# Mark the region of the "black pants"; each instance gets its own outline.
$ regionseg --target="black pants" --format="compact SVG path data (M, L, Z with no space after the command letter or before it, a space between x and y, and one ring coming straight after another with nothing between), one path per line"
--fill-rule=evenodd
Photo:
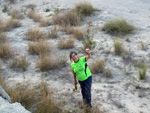
M79 81L79 82L81 89L83 100L86 104L87 107L90 107L91 105L91 90L92 80L92 76L90 76L87 80L83 81Z

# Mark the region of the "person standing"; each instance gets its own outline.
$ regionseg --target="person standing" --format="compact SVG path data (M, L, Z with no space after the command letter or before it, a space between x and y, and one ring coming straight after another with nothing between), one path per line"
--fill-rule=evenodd
M71 65L71 68L73 72L74 79L74 83L75 87L77 85L77 81L76 78L77 78L81 88L82 98L83 96L83 101L86 106L86 107L90 108L88 107L92 107L91 102L91 93L92 79L92 75L90 70L87 65L87 62L90 57L91 57L90 51L91 50L87 49L85 51L87 54L87 56L84 56L80 58L79 59L77 53L75 51L71 51L70 54L70 60L72 59L73 61Z

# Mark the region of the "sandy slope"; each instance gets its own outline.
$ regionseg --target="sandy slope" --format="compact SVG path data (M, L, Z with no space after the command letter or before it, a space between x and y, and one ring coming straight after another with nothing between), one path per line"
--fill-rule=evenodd
M138 68L134 67L133 62L129 61L124 61L121 57L105 53L109 50L113 53L113 42L115 37L109 35L104 33L100 29L104 24L108 20L119 17L123 17L135 25L138 29L132 34L128 35L130 42L125 41L127 36L123 37L125 48L131 52L131 58L137 61L141 61L144 59L148 65L150 62L150 38L150 0L94 0L90 0L94 7L101 9L101 11L95 16L89 17L85 20L92 18L93 20L93 24L97 24L99 28L98 33L94 35L94 40L98 43L94 53L92 57L89 61L89 65L94 59L99 57L107 59L106 66L112 70L112 78L107 78L100 74L93 74L92 99L92 103L98 106L100 110L105 109L106 112L111 113L149 113L150 109L150 81L149 70L148 68L147 76L146 80L138 81ZM3 62L2 75L6 77L6 80L10 82L10 84L17 82L21 82L29 80L35 84L39 83L41 80L41 78L48 83L50 87L54 88L54 97L58 99L62 105L64 105L68 109L79 109L81 101L81 93L79 92L76 93L72 92L73 87L73 78L70 67L69 68L70 62L68 57L68 66L60 70L49 71L47 77L42 76L43 73L37 70L35 64L37 56L30 55L27 51L28 41L24 40L25 34L29 28L30 28L35 26L39 24L34 22L26 16L21 22L23 26L19 28L9 31L7 34L14 49L18 49L17 50L19 54L26 54L31 63L27 71L23 73L14 71L8 68L8 62ZM55 1L51 0L45 0L44 2L41 0L20 0L15 4L8 5L12 8L17 9L25 8L24 5L33 4L37 5L36 9L44 15L49 15L43 11L47 8L50 8L52 13L56 8L63 8L65 9L72 8L77 1L71 0L59 0ZM8 4L5 0L1 0L0 14L2 19L9 18L7 14L1 11L4 5ZM81 42L77 41L75 50L78 50L82 46ZM142 51L140 41L143 41L147 49ZM41 29L47 30L53 27L46 27ZM124 73L124 68L126 67L128 74ZM57 40L52 40L56 46ZM65 50L68 55L70 50ZM136 86L142 87L136 90ZM79 54L80 57L84 54ZM83 25L82 28L87 27Z

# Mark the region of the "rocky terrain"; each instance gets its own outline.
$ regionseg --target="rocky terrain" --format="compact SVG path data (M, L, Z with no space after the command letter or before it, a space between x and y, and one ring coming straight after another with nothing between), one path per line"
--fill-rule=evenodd
M88 0L95 8L101 9L95 15L86 17L79 27L84 30L87 29L87 22L92 18L92 32L98 31L94 35L93 41L96 41L96 48L91 50L92 54L92 58L88 62L89 65L98 58L105 59L106 61L105 67L109 68L112 73L112 77L105 77L103 73L93 74L92 93L92 102L93 106L97 106L100 110L109 113L149 113L150 109L150 74L149 70L150 56L150 1L148 0ZM58 1L50 0L17 0L14 4L9 3L9 0L0 0L0 17L3 21L9 19L10 17L8 14L2 11L5 5L11 10L14 9L19 10L24 12L24 17L21 21L22 26L11 30L6 32L7 37L8 37L11 44L12 50L16 51L16 56L26 55L27 59L29 60L30 64L26 71L15 71L9 68L9 62L11 62L11 59L7 60L1 60L2 64L1 71L0 70L1 75L6 81L11 86L17 83L23 83L30 82L34 84L38 84L42 81L44 81L52 88L54 93L53 96L65 109L69 109L70 112L74 112L75 110L80 111L80 106L82 102L82 96L80 92L80 88L78 84L79 92L73 92L74 85L72 72L70 66L71 62L68 56L67 58L67 66L60 69L57 69L44 72L41 71L37 68L36 63L38 56L30 54L28 51L28 45L29 41L25 39L27 31L32 28L39 26L39 22L35 22L26 15L29 11L26 6L30 4L35 5L35 9L42 17L47 19L51 19L54 14L54 11L58 8L64 10L68 10L74 7L75 3L82 1L80 0L75 1L73 0L56 0ZM133 33L123 36L113 36L108 34L101 29L107 21L115 18L124 18L134 25L136 28ZM70 51L74 50L78 52L79 57L87 55L79 51L81 46L83 46L81 41L77 40L75 42L75 47L72 49L64 49L62 50L57 48L58 39L49 39L48 42L52 42L54 48L55 48L54 52L60 55L64 53L69 56ZM119 37L123 42L125 50L128 51L126 55L128 57L124 59L120 56L114 55L114 40ZM139 68L136 66L140 64L144 64L148 65L146 76L145 80L139 80ZM60 27L57 25L50 25L46 27L40 27L44 31L51 30L55 26ZM65 33L59 30L59 36L62 37L69 36ZM51 10L48 12L44 11L48 8ZM1 104L1 98L0 96L0 106Z

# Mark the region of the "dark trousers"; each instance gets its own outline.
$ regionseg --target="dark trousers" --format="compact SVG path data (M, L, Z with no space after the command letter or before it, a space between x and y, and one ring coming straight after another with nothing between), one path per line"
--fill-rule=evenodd
M92 76L90 76L87 80L83 81L79 81L79 82L81 89L83 100L88 108L89 107L91 106L91 90L92 80Z

